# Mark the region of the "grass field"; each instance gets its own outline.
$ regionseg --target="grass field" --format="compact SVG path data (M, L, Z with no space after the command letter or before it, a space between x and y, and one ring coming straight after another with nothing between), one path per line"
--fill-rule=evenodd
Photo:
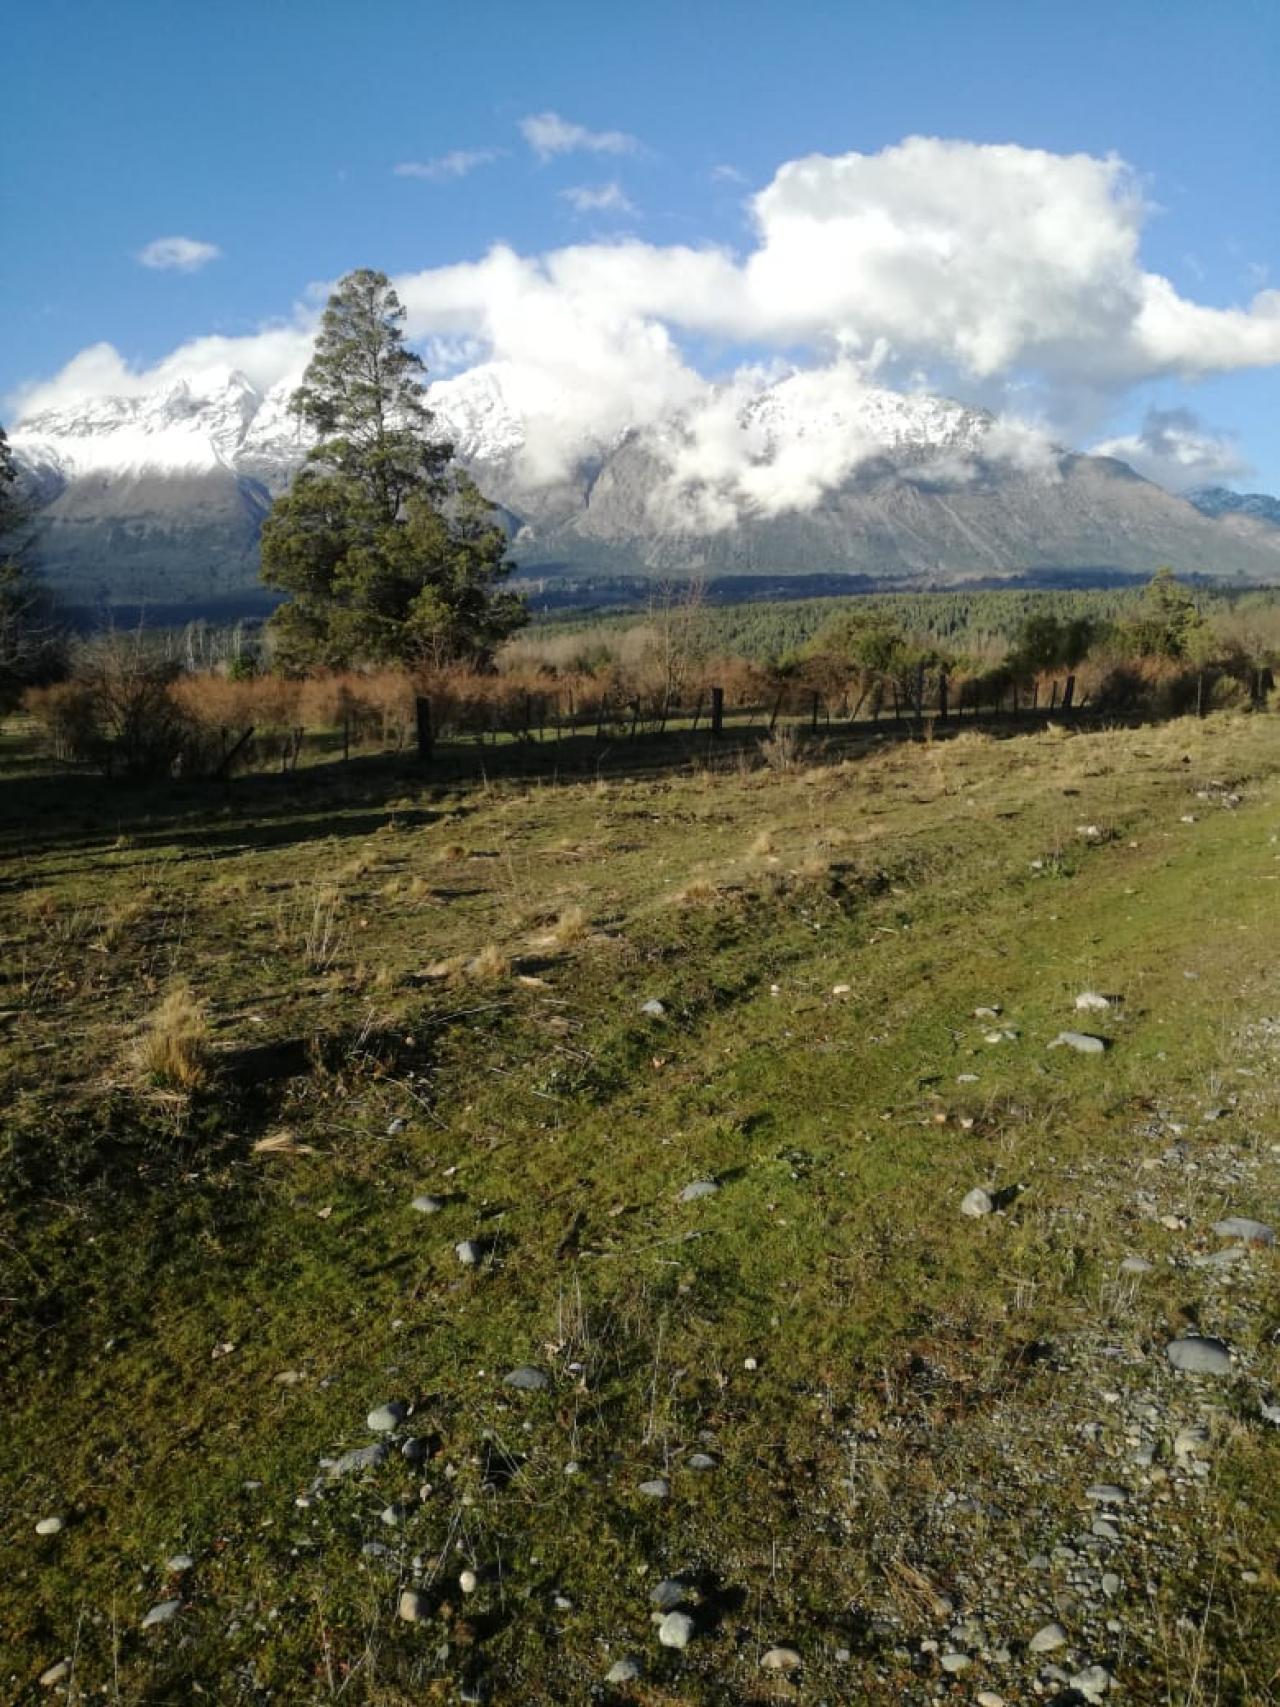
M1222 1217L1280 1214L1280 719L1262 714L1123 729L906 742L776 740L723 756L678 740L604 758L590 775L435 780L408 763L366 763L145 795L45 771L11 735L0 793L4 1144L0 1156L0 1301L6 1429L0 1460L0 1694L8 1701L665 1703L982 1701L1265 1703L1278 1691L1280 1496L1280 1280L1275 1249L1212 1233ZM1224 1378L1175 1372L1164 1346L1188 1331L1221 1336L1234 1356ZM658 1641L653 1593L664 1578L694 1623L683 1651ZM1046 1047L1063 1028L1102 1035L1104 1055ZM333 1462L383 1437L393 1450L365 1469ZM365 1418L392 1400L409 1412L385 1438ZM1123 998L1102 1012L1075 1011L1083 990ZM972 1219L959 1205L979 1185L996 1210ZM548 1377L537 1392L504 1384L523 1365ZM604 1681L630 1655L637 1680Z

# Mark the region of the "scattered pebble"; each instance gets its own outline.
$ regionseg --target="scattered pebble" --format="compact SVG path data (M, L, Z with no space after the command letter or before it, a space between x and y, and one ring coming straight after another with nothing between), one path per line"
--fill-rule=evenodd
M406 1119L402 1117L397 1117L392 1119L387 1128L387 1136L392 1137L398 1135L405 1130L407 1123Z
M760 1662L762 1670L787 1673L798 1670L802 1663L800 1652L791 1647L779 1646L768 1649L763 1655Z
M460 1574L458 1580L460 1591L465 1595L473 1594L479 1586L479 1580L477 1574L472 1569L464 1569Z
M408 1413L407 1405L400 1401L389 1401L372 1409L366 1419L368 1428L373 1432L382 1433L392 1432L404 1421Z
M550 1378L544 1371L532 1366L518 1366L503 1377L503 1385L522 1391L541 1391L550 1387Z
M1127 1257L1121 1262L1120 1267L1123 1272L1134 1274L1145 1274L1153 1271L1154 1265L1142 1256L1132 1255Z
M1076 996L1074 1005L1077 1011L1107 1011L1113 1006L1113 999L1098 992L1092 991L1085 991Z
M1070 1678L1070 1686L1090 1702L1101 1701L1112 1683L1110 1674L1105 1667L1095 1664L1084 1669Z
M339 1478L357 1471L377 1467L389 1456L391 1448L384 1442L377 1442L363 1447L352 1449L327 1465L327 1472L330 1478Z
M70 1659L63 1659L48 1667L45 1671L41 1673L38 1682L41 1687L52 1688L66 1680L70 1676L72 1665Z
M142 1620L141 1627L145 1629L171 1621L181 1608L182 1603L180 1599L174 1598L153 1605Z
M650 1592L649 1599L651 1605L664 1613L676 1609L689 1595L689 1585L680 1578L666 1578L659 1582Z
M1059 1033L1047 1046L1051 1049L1064 1046L1083 1054L1103 1054L1108 1046L1107 1041L1095 1035L1068 1030Z
M426 1215L438 1213L444 1208L443 1200L430 1194L420 1194L412 1199L411 1206L417 1212Z
M482 1245L478 1242L473 1240L462 1240L455 1245L455 1253L459 1263L465 1266L477 1266L482 1260L484 1253Z
M1028 1645L1032 1653L1047 1653L1067 1645L1069 1639L1065 1630L1061 1624L1055 1621L1044 1625L1032 1636Z
M704 1472L713 1470L718 1467L718 1460L712 1455L702 1452L694 1452L685 1460L687 1468L695 1471Z
M60 1533L64 1527L64 1519L60 1516L49 1516L38 1521L35 1526L35 1534L42 1536L51 1536Z
M428 1599L423 1592L407 1588L400 1593L397 1610L399 1618L407 1622L427 1621L430 1615Z
M670 1482L664 1477L658 1477L639 1483L638 1492L646 1497L660 1500L668 1498L670 1494Z
M173 1575L183 1574L194 1568L194 1558L188 1554L175 1554L166 1560L166 1570Z
M953 1650L943 1653L940 1657L940 1664L943 1670L951 1674L958 1674L968 1669L971 1664L970 1657L965 1653Z
M679 1610L672 1610L664 1616L658 1628L658 1641L663 1646L679 1650L686 1648L695 1633L694 1619L688 1614Z
M992 1199L988 1192L980 1187L975 1187L966 1194L960 1205L960 1213L971 1218L980 1218L991 1214L994 1206Z
M707 1179L699 1179L685 1186L679 1194L679 1201L686 1203L708 1198L718 1193L720 1187L715 1181Z
M1232 1365L1229 1349L1221 1340L1210 1336L1184 1336L1170 1342L1166 1348L1166 1358L1174 1368L1189 1373L1213 1375L1224 1375L1230 1373Z
M665 1018L666 1010L665 1005L658 999L654 998L646 1001L640 1006L640 1012L647 1017L656 1018Z
M605 1684L620 1685L638 1681L643 1677L643 1669L639 1660L632 1656L626 1656L616 1661L605 1675Z

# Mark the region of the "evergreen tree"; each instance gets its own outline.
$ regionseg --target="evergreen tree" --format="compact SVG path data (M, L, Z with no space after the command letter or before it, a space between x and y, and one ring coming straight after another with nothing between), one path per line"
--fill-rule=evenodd
M66 641L55 600L24 559L25 540L19 536L31 513L20 492L16 464L4 430L0 425L0 715L16 708L26 688L55 679L66 670Z
M432 417L424 404L423 362L403 341L404 310L385 275L364 268L343 278L327 304L312 360L291 403L318 438L291 490L274 504L262 537L262 578L290 596L270 620L279 660L289 670L367 662L487 661L498 644L525 621L523 601L498 586L510 571L505 536L473 482L453 461L452 447L432 436Z

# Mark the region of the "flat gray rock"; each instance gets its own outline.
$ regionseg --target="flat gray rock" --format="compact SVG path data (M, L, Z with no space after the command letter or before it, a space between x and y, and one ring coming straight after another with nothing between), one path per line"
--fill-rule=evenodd
M1042 1626L1031 1638L1028 1645L1031 1652L1036 1654L1051 1652L1067 1645L1069 1639L1067 1633L1061 1624L1055 1621Z
M639 1660L632 1656L625 1656L613 1663L605 1677L606 1684L620 1685L638 1681L643 1677L643 1669Z
M677 1578L667 1578L659 1582L650 1592L649 1599L652 1606L664 1613L676 1609L688 1596L690 1591L689 1586L684 1580Z
M670 1482L664 1477L658 1477L639 1483L638 1492L649 1498L662 1500L668 1498L670 1494Z
M673 1610L664 1616L658 1628L658 1640L661 1645L678 1650L682 1650L687 1647L695 1632L695 1624L691 1615L679 1610Z
M1077 995L1074 1005L1077 1011L1085 1012L1109 1010L1113 1005L1113 999L1099 992L1093 991L1085 991Z
M647 1017L659 1019L665 1017L666 1011L665 1006L659 999L652 998L641 1004L640 1012Z
M691 1470L705 1472L718 1468L718 1460L712 1455L702 1452L696 1452L689 1455L685 1462L687 1467Z
M801 1656L797 1649L787 1646L777 1646L769 1649L763 1654L760 1663L762 1669L771 1672L787 1673L800 1669L802 1662Z
M1067 1030L1059 1033L1049 1044L1049 1048L1065 1047L1083 1054L1095 1055L1104 1053L1108 1046L1107 1041L1100 1037L1072 1030Z
M1275 1245L1275 1232L1271 1226L1247 1217L1232 1216L1213 1224L1212 1231L1220 1237L1238 1239L1247 1243L1271 1246Z
M940 1655L940 1664L943 1670L950 1674L958 1674L968 1669L972 1663L970 1657L963 1652L951 1650Z
M708 1198L717 1194L721 1188L715 1181L708 1179L701 1179L692 1182L683 1188L679 1194L679 1201L686 1203Z
M479 1242L472 1240L462 1240L455 1245L455 1254L459 1262L464 1266L478 1266L482 1260L484 1253L483 1247Z
M541 1391L550 1387L550 1377L542 1370L532 1366L518 1366L503 1377L503 1385L522 1391Z
M366 1420L368 1428L373 1432L382 1433L391 1432L404 1421L408 1413L407 1407L402 1401L389 1401L370 1410Z
M1096 1484L1086 1489L1086 1498L1095 1504L1109 1506L1127 1504L1129 1496L1126 1490L1114 1484Z
M152 1606L142 1619L141 1626L144 1629L169 1622L175 1617L182 1605L181 1600L176 1598L163 1601Z
M971 1218L980 1218L992 1214L993 1202L988 1192L980 1187L975 1187L966 1194L960 1205L960 1213Z
M339 1478L366 1469L375 1468L383 1463L390 1454L391 1448L387 1443L380 1441L363 1447L352 1449L327 1465L327 1474L332 1478Z
M439 1213L444 1207L443 1200L430 1194L420 1194L412 1199L411 1206L417 1212L426 1215Z
M1131 1255L1123 1260L1120 1265L1122 1272L1133 1274L1145 1274L1153 1271L1154 1265L1146 1259L1137 1255Z
M1166 1358L1174 1368L1184 1372L1211 1375L1225 1375L1230 1373L1232 1367L1229 1349L1220 1339L1208 1336L1184 1336L1170 1342L1166 1348Z
M400 1619L407 1622L427 1621L430 1616L430 1608L428 1598L423 1592L407 1588L400 1594L397 1608L397 1612Z
M166 1570L175 1575L183 1574L194 1568L194 1558L188 1554L176 1554L166 1559Z

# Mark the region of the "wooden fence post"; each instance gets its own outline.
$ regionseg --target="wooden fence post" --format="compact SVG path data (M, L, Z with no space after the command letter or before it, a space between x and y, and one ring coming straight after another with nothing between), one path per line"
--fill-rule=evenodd
M416 696L415 704L417 752L421 762L427 762L431 759L433 748L433 736L430 700L423 696Z
M714 686L710 689L711 703L710 707L711 727L711 733L714 738L723 735L723 706L724 696L722 687Z
M948 678L945 672L939 675L938 708L938 715L939 721L946 722L948 717Z
M1203 718L1205 714L1204 675L1202 670L1197 677L1196 706L1196 714L1197 718Z
M1073 704L1075 684L1075 674L1068 674L1064 689L1062 704L1063 712L1071 709Z
M820 694L814 690L812 697L812 707L811 732L817 734L819 716L820 700Z

